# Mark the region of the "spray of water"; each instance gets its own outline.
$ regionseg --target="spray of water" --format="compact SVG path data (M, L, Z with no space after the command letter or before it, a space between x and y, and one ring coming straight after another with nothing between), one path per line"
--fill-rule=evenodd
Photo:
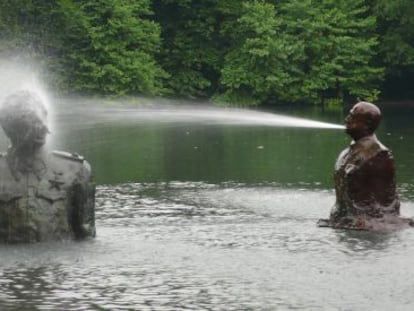
M18 91L25 90L34 94L41 99L47 110L50 116L53 111L50 102L50 97L46 87L41 81L40 76L41 68L35 65L15 60L4 60L0 60L0 105L4 104L4 101L6 97ZM53 118L48 118L48 127L53 131L54 126L53 122Z
M40 69L34 65L15 61L5 60L0 60L0 102L2 103L7 96L19 90L26 90L34 93L41 98L49 112L51 108L48 93L45 86L41 81L39 77Z
M334 129L344 129L343 125L329 123L265 112L256 111L245 109L225 108L195 105L177 105L177 101L166 101L161 106L157 100L142 102L137 97L134 107L125 107L125 105L117 103L110 105L89 103L85 105L80 103L77 105L72 102L67 103L71 108L73 113L85 122L91 124L97 121L102 122L140 122L138 121L181 123L212 124L258 126L289 127L315 128Z
M194 108L194 106L176 105L161 100L153 99L150 104L164 102L164 104L154 104L155 108L146 108L142 106L125 108L124 103L117 102L116 107L109 108L102 104L96 105L96 101L89 105L79 107L79 115L89 119L84 119L87 123L92 119L101 121L114 119L127 121L131 120L135 121L149 119L155 121L184 122L214 123L225 124L250 125L292 127L320 128L333 129L343 129L342 125L333 124L329 123L275 114L244 109L232 109L207 107L201 108ZM2 103L5 97L19 90L27 90L34 93L43 100L50 115L54 115L47 89L39 78L40 68L30 64L7 60L0 60L0 103ZM66 107L73 114L76 109L76 103L70 101L70 107ZM53 118L49 118L49 127L53 133L54 129ZM140 98L135 100L140 103Z
M159 116L172 120L191 120L195 122L202 122L202 121L226 124L247 125L271 126L284 127L320 128L331 129L343 129L345 126L329 123L300 118L281 115L277 114L239 109L176 109L174 110L167 110L159 112Z

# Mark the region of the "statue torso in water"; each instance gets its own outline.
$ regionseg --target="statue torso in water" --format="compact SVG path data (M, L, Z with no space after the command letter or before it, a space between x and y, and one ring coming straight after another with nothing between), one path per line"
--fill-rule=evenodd
M331 214L330 219L334 226L343 227L359 227L363 228L362 218L357 218L360 216L364 218L381 218L387 215L399 215L400 203L396 191L394 162L393 157L390 151L378 141L375 135L371 135L352 143L349 148L345 149L338 157L335 167L335 180L336 202L333 210Z
M89 165L82 157L64 152L51 152L39 158L28 161L27 165L15 163L16 157L1 154L0 159L0 242L26 242L80 238L95 235L94 212L94 195L95 187L91 179L91 170Z

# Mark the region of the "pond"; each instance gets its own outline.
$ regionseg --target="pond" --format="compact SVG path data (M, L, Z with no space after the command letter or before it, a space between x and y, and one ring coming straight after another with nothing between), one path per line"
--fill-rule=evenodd
M268 122L242 120L240 112L227 109L216 109L196 103L178 106L140 99L140 105L62 100L57 100L53 108L54 122L50 145L56 149L75 151L85 156L92 165L97 184L96 203L97 239L80 242L63 242L0 246L0 310L284 310L289 309L312 310L413 310L414 271L411 266L414 255L414 230L383 233L357 232L319 228L315 225L318 218L327 216L334 201L332 173L336 157L350 142L342 130L332 129L273 126ZM384 119L378 133L380 140L393 150L397 166L397 178L404 216L414 217L414 176L412 172L412 160L414 156L414 130L411 117L414 111L393 109L384 111ZM339 124L345 115L340 111L322 111L316 108L282 109L282 114ZM1 145L4 151L7 142L2 138Z

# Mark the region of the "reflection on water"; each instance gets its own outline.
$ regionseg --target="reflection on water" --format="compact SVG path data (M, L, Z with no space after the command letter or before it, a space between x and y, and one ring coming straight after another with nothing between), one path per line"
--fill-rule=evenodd
M411 264L414 253L414 232L410 230L385 233L348 232L317 228L315 222L320 217L325 216L334 199L332 191L283 188L279 186L256 186L229 183L223 184L170 182L166 183L129 183L112 186L99 186L97 193L97 238L91 241L0 246L0 310L259 310L292 309L316 310L325 309L376 310L408 310L414 307L414 300L411 294L414 282ZM404 213L414 215L414 204L405 201Z

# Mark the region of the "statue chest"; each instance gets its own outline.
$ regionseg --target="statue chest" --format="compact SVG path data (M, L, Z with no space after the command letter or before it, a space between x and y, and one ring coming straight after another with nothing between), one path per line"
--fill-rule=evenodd
M71 238L72 235L68 221L68 193L66 185L57 178L50 174L45 174L40 180L35 176L29 174L19 180L10 180L6 181L2 177L0 184L0 240L12 242L23 242L38 241L59 238Z
M67 192L67 186L63 180L58 177L60 176L52 171L48 171L39 180L39 177L31 173L22 176L17 180L9 176L11 178L5 178L4 174L0 180L0 205L14 205L13 202L18 202L21 204L27 205L27 207L39 207L43 205L50 205L58 201L66 200Z

